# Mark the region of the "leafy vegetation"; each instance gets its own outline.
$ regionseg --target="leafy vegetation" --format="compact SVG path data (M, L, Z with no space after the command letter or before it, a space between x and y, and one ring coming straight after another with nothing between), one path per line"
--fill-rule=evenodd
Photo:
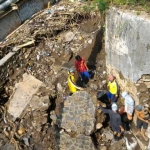
M101 13L105 13L106 9L110 8L108 7L113 5L118 6L126 6L126 8L130 7L129 8L133 7L131 8L137 7L138 9L138 11L142 11L143 10L149 13L150 13L150 0L96 0L92 1L88 0L88 3L85 7L84 5L84 10L89 11L89 12L96 9L98 6L98 8Z

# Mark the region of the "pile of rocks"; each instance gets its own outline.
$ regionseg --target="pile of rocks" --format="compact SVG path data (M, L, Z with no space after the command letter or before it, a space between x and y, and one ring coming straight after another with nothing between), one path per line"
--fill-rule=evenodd
M139 98L139 102L140 104L147 103L149 105L150 100L149 102L150 96L150 89L149 91L150 87L150 75L143 75L141 79L140 79L136 85L137 89L137 97Z
M95 107L88 93L84 91L80 91L82 92L77 92L71 96L70 96L66 99L64 103L64 107L62 109L62 114L59 116L54 115L54 114L50 116L53 121L53 124L57 124L59 128L63 128L68 134L64 133L66 132L61 132L60 137L60 141L59 145L60 147L65 149L68 148L71 150L73 147L79 149L95 149L90 136L94 130L95 124ZM74 136L72 138L71 135L73 132Z
M87 49L87 54L93 54L92 49L96 49L101 48L97 46L96 40L100 43L98 38L95 40L97 32L99 29L99 16L94 11L90 13L88 12L83 12L82 6L86 3L77 3L61 2L57 5L50 8L52 9L42 11L39 15L35 16L24 24L22 29L21 27L5 41L1 43L1 49L4 56L8 52L14 50L19 45L25 44L27 42L34 41L34 43L25 47L22 47L18 53L16 58L14 57L11 64L17 63L17 65L13 65L9 71L7 76L9 80L5 86L7 96L11 96L8 106L12 106L12 98L18 98L16 102L16 112L11 113L10 108L8 108L10 115L19 114L14 116L15 121L12 121L9 117L5 108L2 108L2 116L4 113L4 119L1 120L1 129L2 133L0 137L4 140L0 147L6 149L10 147L26 150L33 149L77 149L95 149L95 146L90 136L97 130L95 128L96 124L103 122L105 117L102 112L97 115L95 120L95 114L96 112L95 105L97 101L96 95L98 90L105 89L106 83L106 79L105 62L104 58L105 54L101 52L101 57L95 57L91 61L86 55L86 58L88 65L95 66L94 77L88 84L87 92L83 91L79 92L68 97L67 78L67 69L74 65L74 60L72 61L74 54L80 53L81 50ZM27 74L26 80L30 76L34 77L39 80L42 85L37 87L36 85L26 88L23 72ZM14 85L19 85L22 89L26 89L26 94L19 95L22 93L17 92L17 86ZM24 97L26 101L20 105L18 104L23 101ZM22 106L23 110L18 113ZM20 86L23 81L24 86ZM4 52L5 48L9 51ZM7 144L11 141L12 145ZM85 28L88 24L89 28ZM32 93L36 88L37 90ZM21 98L19 102L19 96ZM31 85L29 80L29 85Z

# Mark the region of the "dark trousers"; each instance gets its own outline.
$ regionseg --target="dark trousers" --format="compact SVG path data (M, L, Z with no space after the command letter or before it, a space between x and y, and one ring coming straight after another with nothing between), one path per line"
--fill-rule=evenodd
M127 118L127 114L125 113L124 112L121 116L122 122L122 124L125 130L128 131L131 129L132 120L130 120Z

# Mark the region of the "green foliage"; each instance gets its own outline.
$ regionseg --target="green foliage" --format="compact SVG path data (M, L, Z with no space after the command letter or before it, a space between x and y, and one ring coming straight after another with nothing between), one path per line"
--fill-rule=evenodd
M114 5L119 5L123 6L124 5L129 6L127 5L131 6L129 5L134 6L139 6L147 12L150 12L150 0L96 0L92 1L88 0L86 7L85 5L83 9L88 12L93 11L91 10L96 10L97 6L99 10L99 12L104 14L106 10L107 9L108 9L111 4L111 6ZM147 5L148 3L149 1L149 5ZM139 15L139 13L136 14Z
M125 4L145 4L145 3L150 1L150 0L109 0L109 2L112 2L114 4L124 5Z
M108 3L104 0L95 0L97 3L97 5L101 13L105 12L105 11L108 7Z
M83 6L83 10L89 13L93 10L97 9L96 8L96 2L94 2L96 1L92 2L89 0L88 0L87 5Z
M108 7L108 3L104 0L96 0L92 1L88 0L87 5L83 7L84 11L91 12L89 11L96 10L97 6L98 8L101 13L105 12L105 11Z
M142 13L138 11L137 10L136 14L139 15Z

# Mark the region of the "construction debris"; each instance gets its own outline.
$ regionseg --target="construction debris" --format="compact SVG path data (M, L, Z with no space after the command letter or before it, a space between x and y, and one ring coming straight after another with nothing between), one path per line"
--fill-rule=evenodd
M83 9L87 2L75 2L61 1L56 5L42 11L27 21L4 41L0 43L0 57L2 58L10 52L14 52L16 54L12 61L13 66L9 70L7 77L8 81L5 85L5 91L1 97L2 100L8 100L7 105L0 106L0 113L1 117L0 124L0 149L32 150L64 150L85 149L90 150L100 149L115 148L115 146L112 140L112 133L109 127L105 128L103 123L107 117L100 111L96 109L97 97L97 91L101 91L106 90L107 81L106 80L105 55L104 49L100 49L103 45L102 35L100 23L100 17L96 10L86 11ZM90 82L87 84L88 88L69 96L67 81L67 73L69 68L74 66L74 56L78 54L84 55L91 73L92 71ZM122 140L117 146L123 149L125 141ZM80 78L77 79L80 85ZM15 87L16 84L20 87ZM35 82L32 84L33 79ZM22 92L18 89L21 88Z

